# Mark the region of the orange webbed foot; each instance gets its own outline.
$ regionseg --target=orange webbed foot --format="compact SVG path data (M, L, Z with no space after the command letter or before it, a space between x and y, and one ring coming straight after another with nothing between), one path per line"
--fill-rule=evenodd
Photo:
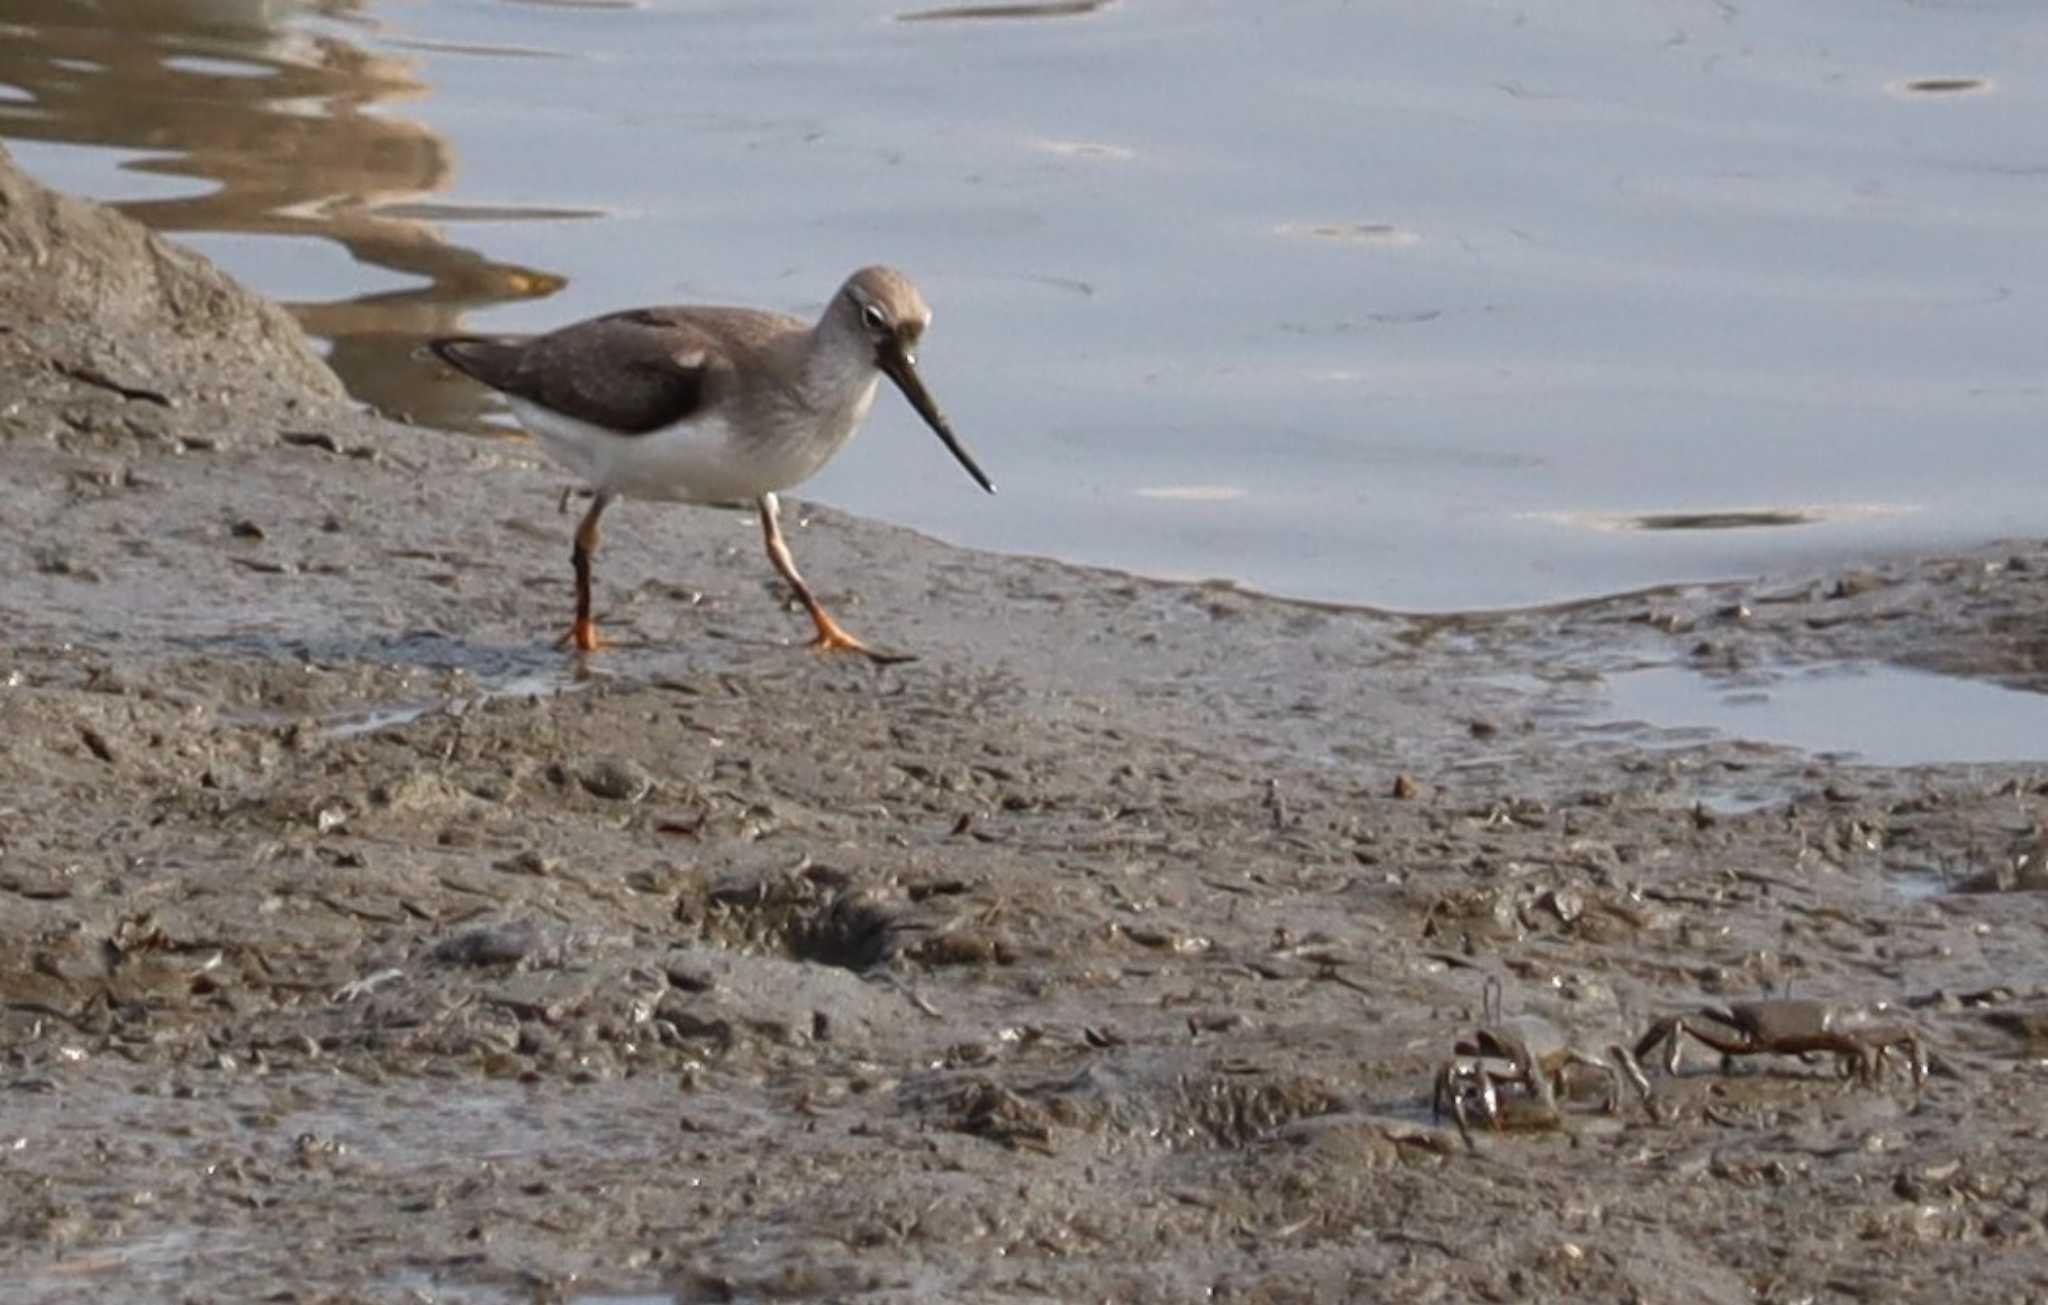
M594 621L579 618L556 642L557 647L574 650L579 653L595 652L607 646L607 642L599 636Z
M918 660L914 654L881 650L868 645L841 627L829 615L819 612L813 614L818 633L806 646L816 654L846 652L860 654L879 666L901 664Z

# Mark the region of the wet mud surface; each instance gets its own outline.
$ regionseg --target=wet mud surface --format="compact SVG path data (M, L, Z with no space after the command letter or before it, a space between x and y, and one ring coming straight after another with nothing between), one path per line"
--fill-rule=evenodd
M581 663L551 646L570 614L563 481L531 450L373 421L323 391L287 331L99 210L45 200L0 166L11 271L0 275L0 554L0 1223L5 1299L534 1300L2025 1300L2045 1290L2043 779L2028 765L1879 768L1733 739L1592 722L1604 676L1665 664L1744 684L1836 662L1915 667L2037 691L2048 677L2048 549L2036 543L1488 616L1407 619L972 553L816 510L791 544L849 627L923 659L890 669L811 656L744 516L624 504L598 563L600 617L619 646ZM1659 1016L1780 995L1896 1006L1930 1054L1924 1090L1888 1055L1873 1086L1842 1079L1833 1056L1643 1057L1653 1095L1606 1114L1590 1077L1547 1112L1520 1086L1502 1087L1503 1129L1432 1119L1434 1076L1477 1026L1489 977L1512 1015L1539 1014L1587 1048L1633 1043ZM94 284L121 313L63 310Z

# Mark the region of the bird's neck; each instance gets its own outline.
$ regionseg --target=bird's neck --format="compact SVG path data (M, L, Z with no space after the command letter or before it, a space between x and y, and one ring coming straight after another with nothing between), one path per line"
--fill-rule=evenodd
M854 421L863 416L872 402L880 375L865 341L853 341L815 329L806 340L802 365L797 371L797 384L805 407L821 413L852 412Z

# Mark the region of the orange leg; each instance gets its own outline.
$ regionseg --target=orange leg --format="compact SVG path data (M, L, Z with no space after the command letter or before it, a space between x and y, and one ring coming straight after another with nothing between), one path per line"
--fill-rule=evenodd
M600 541L599 518L615 496L600 491L595 496L591 507L581 520L575 534L572 561L575 577L575 617L571 629L559 642L583 652L595 651L602 646L592 618L592 562Z
M842 627L827 613L798 572L779 526L779 503L773 492L759 496L758 505L766 549L779 574L791 587L813 621L816 634L808 646L818 652L847 651L860 653L878 664L889 664L915 660L911 655L882 652L867 645Z

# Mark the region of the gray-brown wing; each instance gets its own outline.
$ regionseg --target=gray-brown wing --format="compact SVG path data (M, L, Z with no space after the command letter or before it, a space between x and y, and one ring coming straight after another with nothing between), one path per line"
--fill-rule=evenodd
M534 338L446 337L429 342L435 354L457 369L488 386L574 418L624 434L644 434L682 421L703 410L723 392L731 366L713 338L676 312L642 308L592 319Z

